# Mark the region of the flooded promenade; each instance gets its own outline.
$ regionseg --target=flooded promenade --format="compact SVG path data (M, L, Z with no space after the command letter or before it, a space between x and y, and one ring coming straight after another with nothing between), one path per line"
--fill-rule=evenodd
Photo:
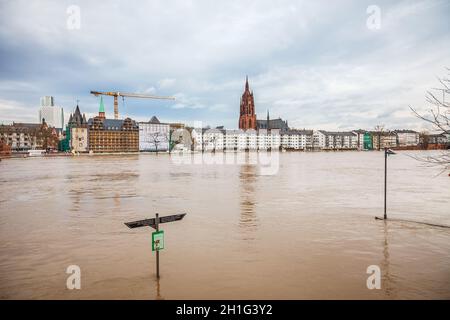
M89 156L54 158L7 159L0 162L0 299L107 299L111 298L140 299L379 299L450 298L450 229L407 222L374 220L383 213L383 185L384 153L375 152L280 152L275 174L259 175L257 166L249 162L218 164L181 163L171 160L170 155ZM440 224L450 226L450 176L410 158L422 152L404 151L388 159L388 217ZM188 212L183 221L160 226L165 232L165 248L161 253L161 279L157 281L155 275L155 255L151 250L151 228L128 229L123 222L153 217L157 211L160 215ZM77 264L81 269L81 290L66 289L66 267ZM377 264L383 273L381 290L368 290L366 268Z

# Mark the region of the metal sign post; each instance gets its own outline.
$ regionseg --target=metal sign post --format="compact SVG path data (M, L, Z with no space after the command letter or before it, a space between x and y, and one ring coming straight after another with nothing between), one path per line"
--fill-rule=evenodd
M159 248L156 248L156 275L158 279L160 278L159 267ZM159 215L157 212L156 215L155 221L156 227L156 232L159 232Z
M157 231L152 233L152 251L156 251L156 275L158 279L160 278L159 257L159 251L164 249L164 231L159 231L159 224L162 223L174 222L175 221L182 220L187 213L178 214L174 215L166 216L160 218L157 212L155 218L153 218L124 223L128 228L136 228L140 227L149 226L155 229Z

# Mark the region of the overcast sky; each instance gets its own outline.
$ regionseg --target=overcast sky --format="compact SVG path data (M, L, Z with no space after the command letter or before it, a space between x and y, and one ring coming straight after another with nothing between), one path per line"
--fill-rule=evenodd
M265 118L268 108L272 118L279 117L289 120L290 127L338 130L361 128L371 129L379 123L391 128L421 128L423 124L411 115L408 106L426 108L424 96L427 89L440 86L436 77L448 75L445 67L450 67L450 0L424 1L211 1L86 1L0 0L0 122L22 121L38 122L39 96L53 95L57 104L64 107L67 119L79 100L81 111L90 116L97 112L99 99L89 94L90 90L134 92L174 96L178 99L173 102L129 98L119 104L119 114L138 120L148 120L155 114L162 121L202 122L211 126L224 125L228 128L236 128L238 123L239 103L247 73L254 95L258 118ZM71 4L80 8L80 29L73 24L73 15L66 12ZM367 12L369 4L380 8L379 29L375 28L373 11ZM105 97L106 115L113 118L113 98Z

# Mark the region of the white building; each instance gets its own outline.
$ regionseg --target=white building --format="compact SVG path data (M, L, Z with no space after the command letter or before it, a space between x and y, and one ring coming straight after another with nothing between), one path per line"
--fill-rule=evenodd
M428 141L428 144L435 144L450 145L450 134L440 133L436 133L438 134L429 134L427 137Z
M43 119L45 119L45 121L49 127L53 127L59 129L63 129L64 125L64 113L63 108L54 105L54 100L52 96L45 96L40 99L39 119L39 123L42 123Z
M41 107L46 106L51 107L49 106L54 106L54 98L51 96L45 96L40 98L40 105Z
M313 130L288 130L282 134L281 139L281 144L284 149L303 150L308 150L312 149L313 145Z
M326 137L325 133L321 130L314 130L313 135L313 148L316 149L324 149L326 146Z
M258 134L260 133L255 130L251 129L252 130L248 130L242 135L241 142L239 148L241 150L247 149L250 150L256 150L259 148L258 141Z
M218 129L207 129L203 134L203 147L205 151L214 151L223 150L224 148L225 137L224 130Z
M237 139L233 139L230 135L227 140L226 130L221 129L217 128L213 129L209 128L194 128L191 133L194 146L194 150L199 151L218 151L230 148L230 149L234 149Z
M194 128L191 133L191 135L194 147L194 151L200 151L202 150L203 140L203 129L201 128Z
M241 144L245 147L243 139L240 139L242 136L243 131L238 129L239 130L227 130L225 134L225 149L228 150L238 150L242 147Z
M359 129L357 130L351 131L356 135L357 139L357 149L360 150L364 150L364 139L366 134L368 134L366 130Z
M279 130L272 129L268 131L264 129L258 130L249 130L245 131L241 130L226 130L219 128L212 129L202 128L196 128L192 130L192 137L194 144L194 150L199 151L209 151L232 150L236 151L249 150L279 150L281 143L281 136Z
M280 147L281 143L281 139L280 130L278 129L272 129L268 130L264 129L260 129L257 133L257 146L258 150L278 150Z
M314 132L313 139L313 144L314 148L320 149L341 150L358 149L358 137L356 133L350 132L332 132L323 130L319 130Z
M395 130L394 133L396 134L397 138L397 146L417 146L419 143L419 133L415 131L411 130Z
M376 149L380 149L397 147L397 135L395 132L391 131L384 131L382 132L373 131L369 132L371 133L373 141L373 148Z
M139 151L169 151L170 129L170 124L166 123L161 123L154 115L149 122L139 122Z

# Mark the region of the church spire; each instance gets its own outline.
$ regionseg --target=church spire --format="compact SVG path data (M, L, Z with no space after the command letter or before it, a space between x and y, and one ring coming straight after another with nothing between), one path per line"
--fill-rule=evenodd
M251 129L257 130L257 124L255 110L254 100L253 93L250 92L249 87L248 79L248 75L246 75L245 90L241 97L240 104L239 130L240 129L244 130Z
M105 110L103 101L103 97L101 95L101 98L99 108L99 117L105 118Z
M269 124L270 122L269 111L267 108L267 127L268 131L270 128Z

